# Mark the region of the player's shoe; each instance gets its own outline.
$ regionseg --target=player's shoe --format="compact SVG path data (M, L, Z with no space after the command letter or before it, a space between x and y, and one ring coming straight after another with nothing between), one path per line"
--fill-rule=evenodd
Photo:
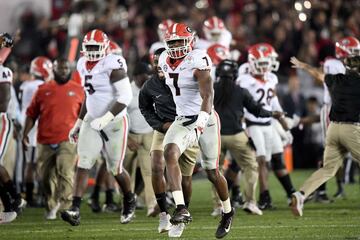
M260 197L258 203L258 207L262 210L272 210L276 208L272 205L272 201L270 195L268 191L264 191L264 192L260 194Z
M75 207L71 207L70 209L62 211L61 214L61 218L65 221L72 225L73 226L78 226L80 223L80 215L79 208Z
M303 214L303 209L305 197L304 196L301 192L296 192L292 194L292 202L291 207L292 211L295 216L302 216Z
M102 208L102 212L111 213L118 212L120 210L118 206L114 203L107 203L109 204L104 204Z
M171 226L170 220L171 216L167 213L165 212L161 212L159 215L159 221L158 232L161 233L168 231L169 231L172 225Z
M243 199L242 193L240 191L240 193L232 197L231 202L232 202L232 206L234 206L236 208L243 208L243 206L245 203Z
M22 212L25 208L27 204L27 203L24 199L20 198L16 199L12 202L12 207L14 211L18 214Z
M58 211L60 207L60 203L58 203L54 208L49 211L46 212L45 219L48 220L55 220L57 217L57 211Z
M131 199L127 201L124 199L123 203L123 207L120 219L120 221L122 224L126 224L130 222L135 216L136 202L136 197L137 196L133 195L132 199Z
M345 199L346 197L345 193L343 189L338 189L338 190L333 196L333 197L338 199L341 198Z
M14 211L10 211L12 212L0 212L0 224L10 223L11 222L15 220L17 216L17 213Z
M185 208L177 208L175 209L173 214L170 220L171 224L176 225L182 223L188 223L192 221L192 218L188 210L184 207Z
M91 198L88 199L88 204L92 211L92 212L97 213L101 212L102 209L101 208L99 201L95 199Z
M221 216L223 211L223 210L222 206L219 206L214 208L212 213L211 214L212 218L213 217Z
M185 228L185 223L180 223L176 225L172 225L170 229L169 228L168 236L171 237L181 237L182 233Z
M315 200L315 202L327 204L333 202L331 199L330 200L326 193L316 193Z
M231 212L225 214L225 213L222 214L222 218L220 222L216 232L215 234L216 238L222 238L226 236L230 231L234 215L235 215L235 210L236 209L232 208Z
M243 210L246 212L247 212L251 214L259 215L263 215L263 213L258 207L255 203L250 202L246 202L243 206Z

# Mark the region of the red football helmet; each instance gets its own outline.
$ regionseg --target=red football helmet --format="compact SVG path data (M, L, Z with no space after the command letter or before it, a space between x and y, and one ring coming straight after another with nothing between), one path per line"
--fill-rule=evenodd
M122 55L122 49L116 42L112 41L110 41L109 46L107 50L107 53L111 53L117 55Z
M82 47L82 51L87 61L98 61L105 57L107 53L107 49L109 45L109 40L106 34L100 30L96 29L91 31L86 34L83 40Z
M207 53L211 59L213 64L216 65L218 65L221 61L226 59L229 58L230 54L230 50L222 45L216 43L216 44L211 45L207 50Z
M337 58L345 58L349 56L359 56L360 54L360 44L359 40L354 37L345 37L341 39L335 44L336 50L335 48Z
M53 76L53 65L51 61L51 60L46 57L42 56L40 56L35 58L31 61L30 68L30 74L36 77L40 77L44 79L45 81L52 80Z
M165 35L165 47L167 52L170 57L170 58L177 59L185 57L188 53L192 50L193 46L194 35L192 31L186 24L182 23L175 23L169 27Z
M271 71L273 67L272 66L272 53L271 48L261 44L256 44L252 46L251 46L248 51L248 60L250 68L250 72L253 74L258 75L263 75L267 72Z
M173 23L175 22L170 19L165 19L167 20L163 20L158 26L157 32L158 34L159 39L162 43L164 41L164 37L168 28L172 25L175 24Z
M264 48L269 48L271 52L272 67L271 71L275 71L274 72L278 71L280 63L279 62L277 59L278 57L278 55L273 46L268 43L259 43L255 45L262 47L261 46Z
M215 16L205 20L203 27L203 31L207 40L210 41L214 42L218 42L221 36L221 35L225 29L225 26L223 21L219 18Z

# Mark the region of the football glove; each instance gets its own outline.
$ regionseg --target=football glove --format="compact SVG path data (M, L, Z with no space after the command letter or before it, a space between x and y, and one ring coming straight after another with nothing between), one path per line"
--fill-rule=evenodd
M5 32L6 33L1 33L0 36L0 44L1 48L5 47L9 48L13 46L13 40L10 34L9 34Z
M101 117L94 119L90 124L91 127L95 130L99 131L103 129L109 122L113 120L115 116L109 111Z

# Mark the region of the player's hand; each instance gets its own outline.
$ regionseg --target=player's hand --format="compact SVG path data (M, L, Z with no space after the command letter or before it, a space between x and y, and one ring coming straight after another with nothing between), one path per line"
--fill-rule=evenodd
M71 144L75 144L77 143L80 130L82 124L82 120L80 119L78 119L73 127L69 132L68 139L69 137L69 141Z
M286 131L285 134L286 134L286 138L282 141L284 141L284 144L285 146L290 145L293 143L293 136L290 131Z
M292 64L292 68L305 69L307 65L306 63L302 62L295 57L291 57L290 61L293 65Z
M5 32L6 33L1 33L0 36L0 44L1 48L5 47L10 48L12 47L14 42L10 34L9 34Z
M276 119L279 119L283 117L284 115L284 113L282 112L277 111L273 111L272 113L272 117Z
M167 132L167 131L171 125L173 123L171 122L165 122L162 126L162 128L163 132Z
M28 135L24 135L22 139L23 150L26 151L28 150L29 144L29 139Z
M127 144L128 148L132 151L136 151L140 146L137 142L130 137L128 137L128 141Z
M99 131L103 129L109 122L113 120L115 116L109 111L106 114L101 117L94 119L90 124L91 127L95 130Z

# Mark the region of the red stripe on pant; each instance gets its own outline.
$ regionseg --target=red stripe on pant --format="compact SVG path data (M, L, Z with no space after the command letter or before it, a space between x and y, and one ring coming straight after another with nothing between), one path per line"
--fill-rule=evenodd
M216 169L220 168L219 167L219 163L221 148L221 135L220 131L221 127L221 123L218 115L216 111L214 109L215 118L216 116L217 125L218 141L218 155L216 163Z
M128 125L127 120L128 122L127 116L124 116L123 119L123 126L124 130L123 135L123 143L122 147L120 160L118 162L117 171L118 169L117 174L120 174L122 172L122 168L123 162L125 155L127 144L127 137Z

